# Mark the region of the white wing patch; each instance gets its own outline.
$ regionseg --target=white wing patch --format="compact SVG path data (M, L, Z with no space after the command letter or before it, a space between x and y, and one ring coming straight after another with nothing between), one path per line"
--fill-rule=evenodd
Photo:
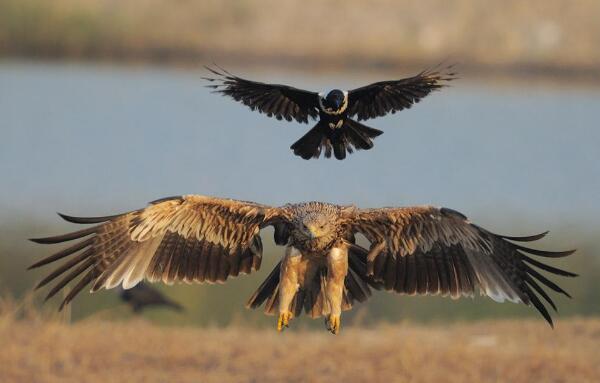
M491 260L486 262L482 259L481 254L478 255L469 249L465 249L469 261L473 266L482 294L483 293L495 301L501 303L507 300L514 303L521 303L522 301L517 293L499 269Z

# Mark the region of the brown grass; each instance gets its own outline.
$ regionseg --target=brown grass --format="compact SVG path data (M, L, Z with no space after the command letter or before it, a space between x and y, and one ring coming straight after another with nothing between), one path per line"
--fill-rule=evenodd
M370 65L430 65L441 59L459 60L463 65L549 69L596 70L600 60L600 3L596 0L511 0L499 1L457 0L449 2L445 0L378 0L374 1L350 0L323 1L319 0L286 1L268 0L203 1L139 0L118 1L112 0L0 0L0 54L85 57L134 58L161 60L173 59L209 62L213 59L243 61L282 61L299 64L343 66Z
M292 327L281 335L274 330L252 330L241 327L218 329L159 327L146 321L114 322L91 320L69 325L63 319L25 312L17 319L14 308L0 312L0 382L134 382L302 382L306 381L351 382L597 382L600 375L600 319L572 319L560 321L553 331L540 320L514 321L491 321L448 325L424 326L406 323L368 329L348 327L337 337L322 331L301 330Z

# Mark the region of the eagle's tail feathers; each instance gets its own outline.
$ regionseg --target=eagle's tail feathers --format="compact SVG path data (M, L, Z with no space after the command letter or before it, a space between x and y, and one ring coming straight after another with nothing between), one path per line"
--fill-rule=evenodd
M366 277L366 250L358 246L352 246L349 250L349 268L345 279L342 306L342 310L346 311L351 309L355 301L362 302L368 299L371 295L370 287L379 288ZM314 281L303 288L299 288L292 301L290 309L297 318L303 311L312 318L328 315L329 309L325 295L327 280L326 276L327 272L324 266L315 275ZM276 315L277 311L281 263L278 263L266 279L246 303L246 307L255 309L265 304L264 312L268 315Z
M249 299L246 304L246 307L250 309L255 309L261 306L266 300L265 313L270 315L274 314L274 310L276 307L275 301L277 297L280 278L280 272L281 262L279 262L268 276Z

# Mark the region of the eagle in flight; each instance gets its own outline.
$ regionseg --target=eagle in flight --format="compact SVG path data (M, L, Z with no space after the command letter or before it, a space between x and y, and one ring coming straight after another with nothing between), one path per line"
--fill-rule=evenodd
M291 146L294 154L304 159L319 158L322 151L327 159L333 154L339 160L346 158L346 152L351 153L355 150L370 150L374 145L372 139L382 134L382 131L366 126L358 122L382 116L409 108L433 91L442 88L445 82L455 79L455 74L450 66L441 71L427 70L412 77L396 80L378 82L348 91L336 89L326 92L317 93L300 89L285 85L263 83L244 79L234 75L221 68L206 68L218 77L204 79L215 83L208 86L216 91L271 117L308 124L309 118L318 120L316 125Z
M52 297L74 279L80 277L62 301L60 308L69 303L85 286L91 285L91 292L121 286L127 290L146 279L152 282L223 283L229 278L259 270L262 257L261 229L273 225L275 244L286 247L285 254L247 302L249 309L264 306L265 313L278 315L277 327L280 332L304 311L313 318L324 317L327 329L336 335L340 329L342 311L350 309L355 301L364 302L371 294L371 289L393 291L401 294L439 295L454 298L474 295L477 290L499 302L508 301L533 305L551 326L552 319L542 299L556 310L556 306L542 286L569 296L563 289L540 273L538 269L554 274L571 277L576 275L541 262L533 256L554 258L571 255L574 251L551 252L533 249L517 243L536 241L545 235L514 237L495 234L472 223L462 214L450 209L427 206L365 209L319 202L311 202L272 207L255 203L197 195L188 195L158 200L139 210L112 216L85 218L60 215L68 222L94 225L68 234L32 240L42 244L52 244L78 240L74 244L30 266L35 268L66 258L67 260L39 283L37 289L57 279L46 298ZM370 244L365 248L354 242L357 234L364 236Z

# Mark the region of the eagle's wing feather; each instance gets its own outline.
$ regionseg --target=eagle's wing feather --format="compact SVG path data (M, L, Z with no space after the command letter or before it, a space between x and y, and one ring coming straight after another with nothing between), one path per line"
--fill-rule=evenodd
M354 232L362 233L371 243L368 259L368 272L388 290L409 294L449 295L454 298L473 295L476 287L493 299L501 302L505 300L533 305L551 325L552 320L546 308L539 298L536 292L554 308L554 303L540 285L569 296L565 291L531 267L532 265L551 273L564 276L575 276L575 274L541 263L529 256L558 257L570 255L574 251L553 252L530 249L509 241L524 242L532 241L542 238L543 234L527 237L511 237L494 234L469 222L464 215L449 209L424 206L425 207L366 209L357 211L351 221Z
M81 239L81 241L34 264L31 268L38 267L68 257L67 261L39 283L37 287L43 286L59 277L64 276L50 291L47 298L51 297L77 276L84 275L63 301L61 308L86 286L91 283L93 291L103 288L111 288L121 285L126 288L132 287L145 278L151 281L162 281L169 284L175 281L194 282L223 282L230 276L235 276L257 270L260 266L262 254L262 245L259 234L261 228L274 222L283 217L283 210L253 203L195 195L159 200L146 208L111 217L82 218L63 216L68 221L78 223L93 223L98 225L65 235L32 240L39 243L49 244Z
M394 113L410 107L432 92L445 86L443 82L453 80L455 75L451 66L440 72L435 70L431 71L424 71L413 77L397 80L378 82L352 90L348 92L348 115L351 117L355 116L359 120L365 120L383 116L389 113Z
M208 86L212 88L217 92L228 96L252 109L276 118L279 120L284 119L288 121L295 120L302 123L308 123L308 117L315 119L318 117L318 106L319 98L318 93L303 90L285 85L263 83L244 79L233 75L221 69L217 69L206 67L218 78L205 78L206 80L217 83Z

